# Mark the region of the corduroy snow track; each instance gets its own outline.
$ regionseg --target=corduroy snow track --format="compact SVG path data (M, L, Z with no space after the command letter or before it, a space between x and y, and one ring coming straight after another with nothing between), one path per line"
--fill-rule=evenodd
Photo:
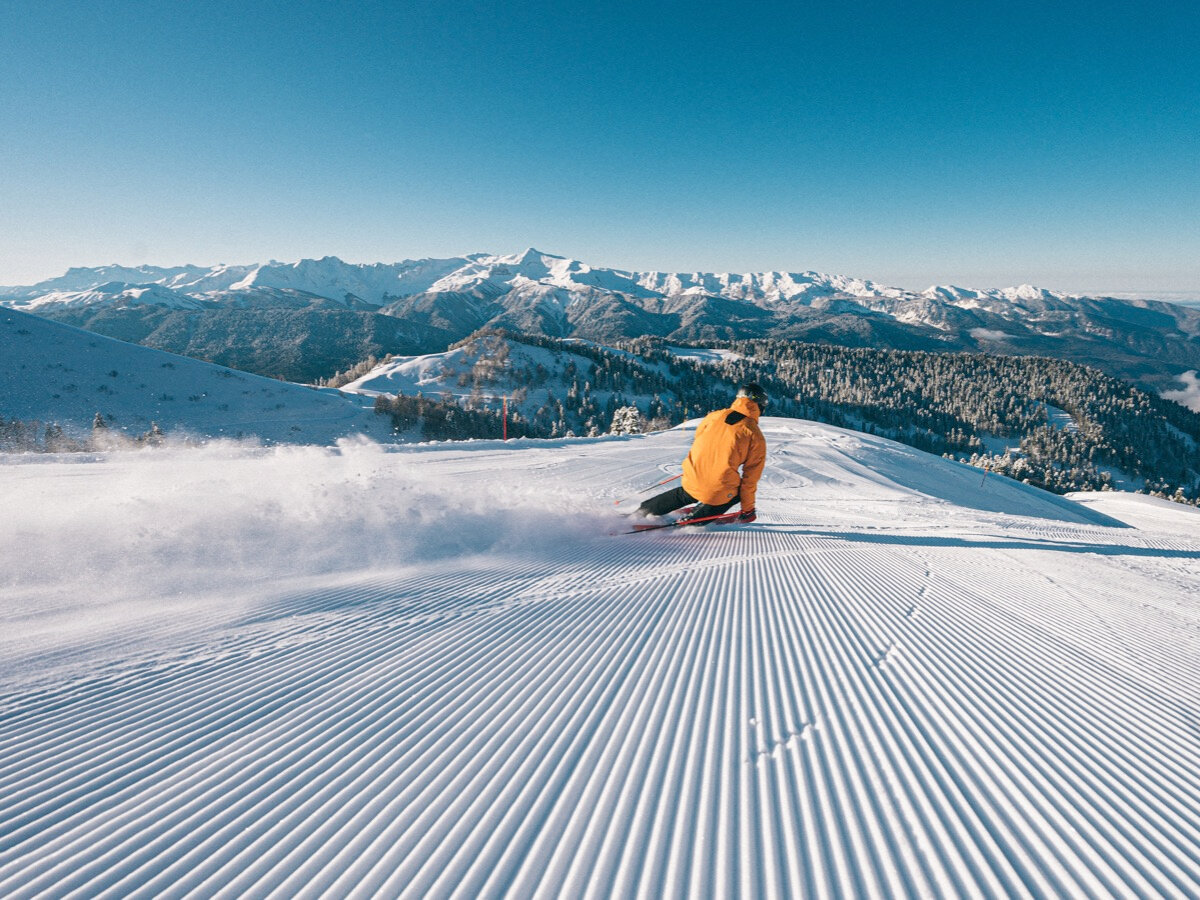
M340 498L419 490L423 512L407 521L353 514L320 524L343 551L380 529L398 529L388 555L330 557L306 571L298 554L311 523L272 497L270 466L306 456L230 450L220 477L274 507L275 534L245 526L257 553L253 577L214 564L205 590L182 597L190 619L105 616L101 632L47 636L51 622L87 606L83 576L22 574L10 581L0 700L0 895L7 897L1200 897L1200 515L1145 498L1053 496L888 442L803 421L764 419L770 453L753 528L671 529L617 541L611 499L675 471L690 436L686 429L629 439L342 450L314 463ZM143 463L118 455L84 463L14 464L14 494L32 518L5 525L5 561L54 541L54 516L35 514L47 488L70 475L73 489L113 490ZM139 571L173 564L161 544ZM158 476L138 482L153 505Z

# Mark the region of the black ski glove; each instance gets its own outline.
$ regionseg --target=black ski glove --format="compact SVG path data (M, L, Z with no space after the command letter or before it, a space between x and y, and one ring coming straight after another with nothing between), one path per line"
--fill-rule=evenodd
M754 508L749 510L743 510L736 519L740 523L750 523L755 521L757 517Z

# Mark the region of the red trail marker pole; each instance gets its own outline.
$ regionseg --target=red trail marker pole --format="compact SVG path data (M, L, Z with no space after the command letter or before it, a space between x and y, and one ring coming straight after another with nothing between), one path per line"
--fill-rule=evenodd
M507 402L507 396L504 396L502 403L502 430L503 440L507 442L507 417L508 413Z

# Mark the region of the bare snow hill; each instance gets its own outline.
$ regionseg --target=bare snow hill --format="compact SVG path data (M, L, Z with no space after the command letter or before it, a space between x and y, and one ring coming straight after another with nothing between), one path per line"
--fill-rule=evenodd
M364 433L383 438L387 429L363 398L274 380L119 341L11 309L0 309L0 349L4 361L0 373L0 417L28 422L55 423L76 434L89 430L97 411L115 428L131 434L146 431L155 422L166 432L195 437L242 437L289 443L329 443L348 434Z
M523 444L178 449L82 458L11 458L3 469L7 515L0 519L0 798L0 896L25 897L1138 897L1200 897L1200 512L1147 498L1101 495L1065 499L873 437L796 420L765 419L770 457L759 495L760 521L745 528L623 535L613 501L677 472L691 433Z
M511 337L486 334L444 352L387 359L358 378L340 387L341 391L371 397L382 395L422 396L433 399L444 398L464 406L502 410L536 424L561 415L565 432L583 435L608 432L616 407L635 404L650 420L678 411L675 396L679 389L668 365L618 349L574 339L541 346ZM620 387L597 376L596 354L617 359L644 378L637 385L632 377L619 379ZM560 404L574 391L581 405L565 410ZM579 395L580 383L587 385Z

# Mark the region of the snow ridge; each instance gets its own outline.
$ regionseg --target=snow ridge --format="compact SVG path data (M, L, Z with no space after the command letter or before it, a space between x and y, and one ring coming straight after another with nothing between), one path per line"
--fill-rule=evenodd
M41 308L106 307L123 307L157 305L175 309L200 309L203 304L189 295L158 284L131 284L123 282L109 282L84 291L55 291L36 297L21 306L33 312Z

